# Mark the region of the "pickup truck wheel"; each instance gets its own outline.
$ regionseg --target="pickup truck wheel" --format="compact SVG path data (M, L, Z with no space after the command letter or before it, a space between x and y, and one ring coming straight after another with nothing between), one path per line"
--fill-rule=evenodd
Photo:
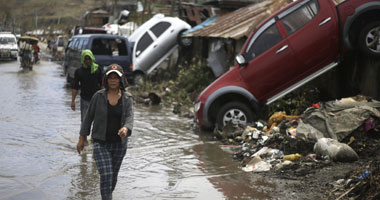
M234 125L241 125L245 126L248 123L253 121L253 111L246 104L239 102L235 101L237 102L232 102L228 103L223 106L222 106L217 115L217 124L220 129L230 123Z
M376 21L378 22L373 22L365 26L361 31L359 35L358 45L360 50L364 53L371 56L380 57L380 21Z

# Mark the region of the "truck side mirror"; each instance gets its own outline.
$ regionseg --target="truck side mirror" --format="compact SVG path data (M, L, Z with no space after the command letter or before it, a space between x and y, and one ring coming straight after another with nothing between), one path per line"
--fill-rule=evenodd
M244 55L240 54L235 57L235 61L240 65L238 66L244 66L248 64Z

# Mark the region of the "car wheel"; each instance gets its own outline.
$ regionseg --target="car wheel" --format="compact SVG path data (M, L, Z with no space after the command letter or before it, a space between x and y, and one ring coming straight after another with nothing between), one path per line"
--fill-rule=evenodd
M180 31L177 37L177 43L181 46L183 47L187 47L191 46L193 42L191 37L182 37L182 34L186 31L188 30L186 29L184 29Z
M240 102L230 102L221 107L217 115L217 122L218 128L221 128L225 126L230 123L233 125L242 125L244 126L253 121L253 112L251 108L245 104Z
M371 56L380 57L380 21L376 21L378 22L373 22L365 26L361 31L359 35L358 45L360 50L364 53Z

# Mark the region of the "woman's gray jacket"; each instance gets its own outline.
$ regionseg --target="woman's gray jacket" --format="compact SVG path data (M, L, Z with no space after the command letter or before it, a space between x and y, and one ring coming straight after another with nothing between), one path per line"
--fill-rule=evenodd
M101 89L95 93L90 102L87 112L81 125L80 136L86 136L90 135L91 125L93 125L92 130L92 138L105 141L106 140L107 118L107 93L105 89ZM132 95L129 93L124 91L122 94L122 108L121 127L125 127L128 128L127 138L122 139L123 144L127 145L127 139L132 133L134 116L133 115L133 102Z

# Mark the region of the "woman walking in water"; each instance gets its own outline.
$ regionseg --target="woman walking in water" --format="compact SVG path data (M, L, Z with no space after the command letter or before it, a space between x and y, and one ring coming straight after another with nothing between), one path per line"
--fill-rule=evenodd
M79 154L87 142L87 136L90 135L91 125L92 125L93 153L96 164L100 177L100 191L103 200L108 200L112 199L112 193L116 186L118 173L127 149L128 137L131 135L133 127L133 103L131 94L125 91L126 83L126 79L124 75L122 67L116 64L113 64L108 67L105 73L104 82L104 88L95 93L90 102L89 107L81 126L80 135L77 145L77 150Z

